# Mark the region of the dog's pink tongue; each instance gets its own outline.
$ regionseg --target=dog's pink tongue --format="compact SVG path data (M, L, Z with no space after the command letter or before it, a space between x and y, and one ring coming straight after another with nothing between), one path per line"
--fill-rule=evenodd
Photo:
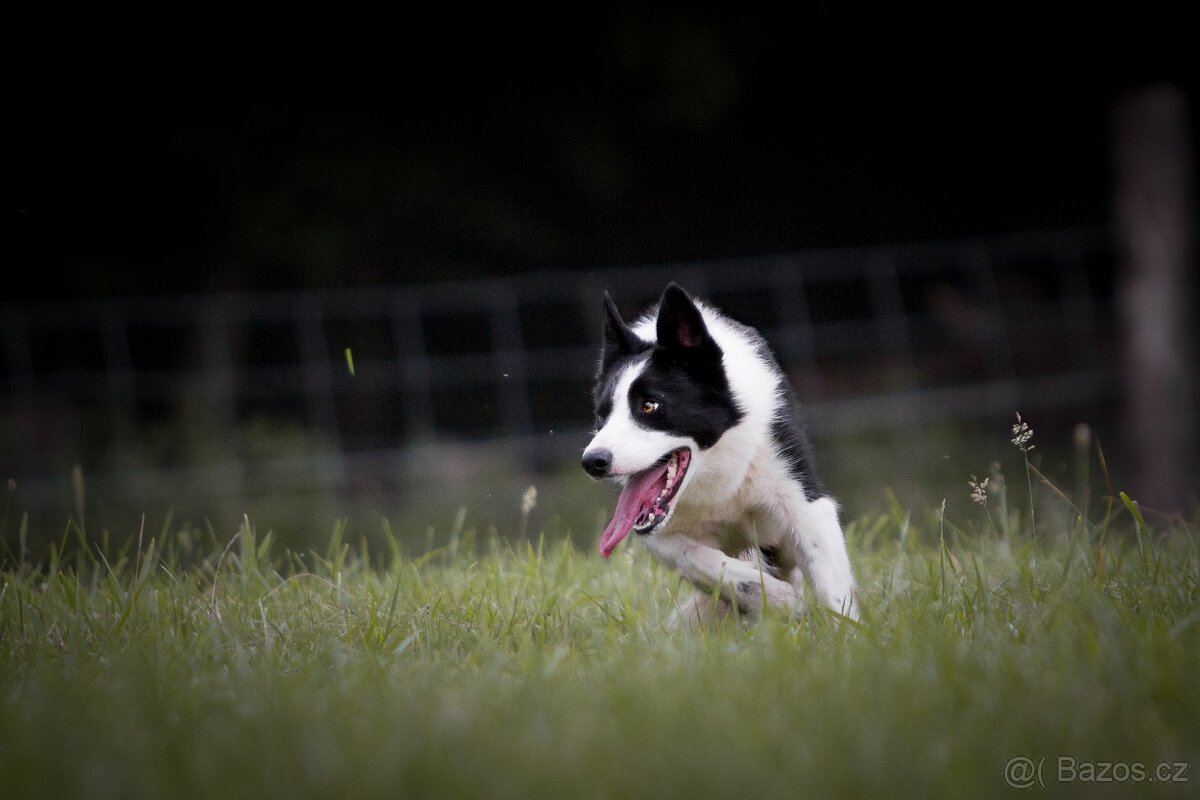
M608 558L619 542L630 533L642 509L648 507L660 491L659 482L667 470L665 464L630 476L619 497L613 517L600 538L600 552L603 558Z

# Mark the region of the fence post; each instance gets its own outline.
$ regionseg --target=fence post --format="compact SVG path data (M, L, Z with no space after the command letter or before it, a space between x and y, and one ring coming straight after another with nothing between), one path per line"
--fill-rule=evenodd
M203 382L207 391L208 409L213 427L220 439L222 461L226 464L237 465L237 469L224 470L220 473L222 485L219 489L241 494L243 466L237 456L235 438L237 431L236 387L237 379L234 363L230 327L230 300L225 296L197 305L198 325L202 331L201 338L202 359L204 374Z
M1193 227L1196 221L1187 98L1181 90L1168 84L1136 90L1117 103L1114 115L1116 185L1115 210L1124 248L1118 303L1125 325L1125 399L1128 411L1128 444L1135 468L1133 491L1147 505L1169 511L1182 511L1196 491L1198 438L1197 420L1194 285L1190 263L1195 256Z
M425 345L421 321L421 307L418 301L407 296L405 292L401 291L396 293L390 304L390 320L402 395L405 400L405 437L409 447L421 444L432 438L435 433L432 393L432 369Z
M517 443L518 453L524 464L530 463L530 454L527 440L532 431L532 418L529 400L527 367L517 313L517 300L509 285L503 284L493 289L489 305L490 329L500 408L501 421L509 437Z
M113 303L108 303L104 309L102 316L102 344L109 397L111 417L118 442L127 442L131 437L134 421L137 416L136 391L136 373L133 366L127 334L127 320L123 312Z
M28 332L28 323L25 312L14 306L5 308L0 322L2 326L9 381L8 394L13 408L28 408L34 402L34 374Z
M319 300L311 295L303 295L293 306L293 317L302 363L304 403L310 425L329 439L332 451L321 460L328 459L332 479L339 489L345 489L348 482L344 448L336 411L332 366L330 361L329 346L323 323L323 311Z

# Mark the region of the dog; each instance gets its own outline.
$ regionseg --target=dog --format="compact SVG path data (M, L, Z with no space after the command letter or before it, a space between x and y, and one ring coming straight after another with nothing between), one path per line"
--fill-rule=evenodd
M660 562L695 586L691 597L676 607L669 625L706 624L736 607L745 619L754 619L767 607L802 613L804 581L821 604L853 620L859 619L857 592L836 502L822 490L792 388L761 334L693 298L673 282L663 292L657 306L633 324L626 324L608 292L604 297L604 335L594 390L595 434L581 456L583 469L595 479L611 479L623 485L614 512L598 543L604 559L632 532Z

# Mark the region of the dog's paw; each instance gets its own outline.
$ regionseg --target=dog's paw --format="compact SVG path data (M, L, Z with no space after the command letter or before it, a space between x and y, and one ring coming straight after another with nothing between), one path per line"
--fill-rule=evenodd
M803 602L795 587L788 583L773 579L769 580L744 580L735 585L735 594L739 610L744 614L757 615L765 608L779 609L795 613L801 610Z

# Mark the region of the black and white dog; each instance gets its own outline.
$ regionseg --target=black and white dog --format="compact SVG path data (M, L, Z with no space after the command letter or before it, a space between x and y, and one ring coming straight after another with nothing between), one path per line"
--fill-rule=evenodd
M791 388L763 338L755 331L690 298L680 286L670 284L656 307L630 327L606 293L604 342L594 392L597 431L582 456L583 468L595 478L612 478L623 484L612 520L602 534L599 551L606 559L628 534L636 531L660 562L676 570L697 589L677 611L672 624L706 622L734 605L750 616L766 605L800 612L805 578L820 603L857 620L856 588L835 501L821 491Z

